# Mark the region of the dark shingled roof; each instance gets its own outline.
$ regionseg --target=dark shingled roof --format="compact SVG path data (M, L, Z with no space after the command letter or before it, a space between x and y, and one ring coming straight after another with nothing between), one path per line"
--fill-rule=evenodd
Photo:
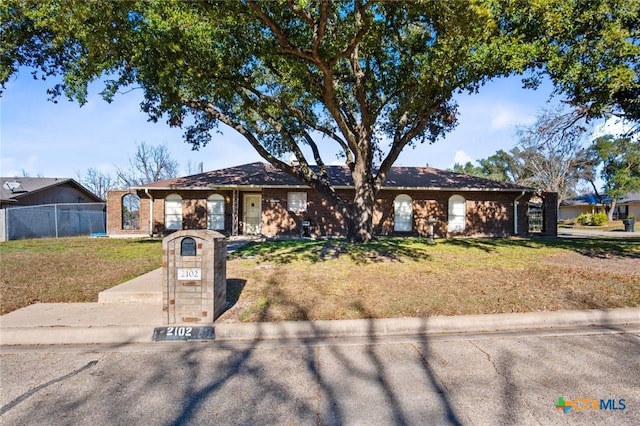
M200 174L157 182L137 187L137 189L199 189L227 187L306 187L306 184L283 172L269 164L258 162L244 165L212 171ZM504 191L535 191L531 188L427 167L391 167L387 179L383 187L387 189L442 189ZM348 166L327 166L330 181L334 187L339 188L353 187L353 181ZM317 170L316 165L311 168Z
M37 192L46 190L61 185L68 184L87 194L88 197L97 201L102 201L99 197L91 192L73 179L69 178L51 178L29 177L0 177L0 201L5 202L15 202L23 197Z

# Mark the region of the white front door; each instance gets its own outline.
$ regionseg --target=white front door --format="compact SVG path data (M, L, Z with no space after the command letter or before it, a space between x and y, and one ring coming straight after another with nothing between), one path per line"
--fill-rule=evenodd
M259 235L261 231L261 194L244 194L244 222L243 233L247 235Z

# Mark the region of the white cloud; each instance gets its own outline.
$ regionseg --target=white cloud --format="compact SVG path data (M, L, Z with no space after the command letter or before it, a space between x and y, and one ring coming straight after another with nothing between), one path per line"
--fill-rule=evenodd
M491 122L491 126L492 130L500 130L514 126L531 124L535 119L533 116L525 114L517 110L517 108L508 108L501 104L497 104L493 110L493 116Z
M596 138L607 135L611 135L617 137L626 133L633 127L631 123L621 118L617 117L611 117L601 124L595 127L592 136L594 138Z
M456 163L460 164L464 164L468 162L474 162L474 159L467 154L462 150L457 150L454 157L454 162L451 166Z

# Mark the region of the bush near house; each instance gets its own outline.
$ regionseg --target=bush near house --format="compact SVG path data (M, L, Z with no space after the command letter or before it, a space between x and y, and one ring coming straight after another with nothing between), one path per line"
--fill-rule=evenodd
M583 226L602 226L607 224L608 220L607 214L600 212L593 214L587 213L583 213L578 216L576 220L577 223Z
M592 219L592 214L586 213L581 213L576 219L577 223L583 226L586 226L591 225Z
M606 214L602 212L600 212L592 215L592 225L595 226L602 226L608 223L608 218Z

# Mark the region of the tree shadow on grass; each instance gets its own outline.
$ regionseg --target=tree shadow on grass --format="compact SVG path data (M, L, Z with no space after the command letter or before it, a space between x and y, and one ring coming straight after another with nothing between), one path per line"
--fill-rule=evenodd
M228 259L236 259L243 258L247 259L258 258L260 262L265 262L279 264L287 264L300 261L316 263L347 256L356 264L365 264L386 262L421 261L429 260L431 257L429 252L433 246L423 239L409 238L378 238L368 243L362 244L350 243L343 239L322 239L316 240L302 239L278 240L248 244L230 255Z
M549 238L539 239L540 243L547 247L560 248L573 251L582 255L592 258L602 258L604 259L613 257L622 258L640 259L640 238L628 238L622 239L616 238L594 237L588 238Z
M470 249L476 249L491 253L503 248L528 248L532 249L557 248L575 252L591 258L640 258L640 239L636 238L624 238L626 239L601 237L579 238L468 238L452 239L440 243Z

